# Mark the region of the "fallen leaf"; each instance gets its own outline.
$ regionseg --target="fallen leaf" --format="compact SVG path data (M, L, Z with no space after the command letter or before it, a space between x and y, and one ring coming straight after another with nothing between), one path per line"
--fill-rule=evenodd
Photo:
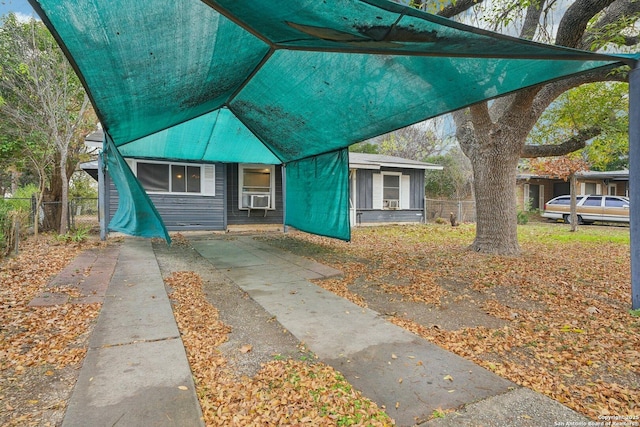
M245 353L247 353L251 351L252 349L252 345L248 344L244 344L240 349L240 352Z

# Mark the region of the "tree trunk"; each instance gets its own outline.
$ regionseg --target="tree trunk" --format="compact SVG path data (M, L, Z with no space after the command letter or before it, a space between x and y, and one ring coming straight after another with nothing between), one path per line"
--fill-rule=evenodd
M475 251L505 255L518 255L520 251L517 238L517 210L515 189L518 155L502 153L492 151L471 159L474 173L474 185L476 204L476 214L477 220L476 237L470 248Z
M60 236L66 234L68 230L69 210L68 192L69 182L67 171L67 162L68 158L66 146L65 146L60 149L60 172L61 196L59 232Z
M474 189L476 205L476 237L469 249L479 252L506 255L518 255L520 251L517 236L516 180L517 166L527 133L511 123L523 124L529 104L514 97L510 113L511 117L501 123L493 122L487 103L476 104L468 109L455 112L453 116L456 126L456 136L464 153L471 162L474 176Z
M570 174L570 231L573 232L577 231L578 227L577 202L577 178L575 173Z
M61 191L62 187L61 178L59 154L55 153L55 160L50 177L49 188L46 189L43 196L44 205L43 206L44 215L42 231L54 231L58 232L60 227L61 205L60 201L62 197Z

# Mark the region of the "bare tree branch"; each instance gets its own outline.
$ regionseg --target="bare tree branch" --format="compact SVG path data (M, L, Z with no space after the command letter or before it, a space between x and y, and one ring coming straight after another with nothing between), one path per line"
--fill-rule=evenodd
M601 129L596 127L591 127L591 128L580 130L577 135L572 137L560 144L554 145L525 145L522 150L521 155L522 158L533 158L544 157L561 156L578 150L585 147L587 141L600 134Z

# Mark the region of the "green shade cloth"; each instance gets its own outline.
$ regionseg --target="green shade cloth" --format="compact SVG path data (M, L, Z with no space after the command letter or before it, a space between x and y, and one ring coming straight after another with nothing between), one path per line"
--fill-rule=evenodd
M260 3L231 0L29 0L59 42L86 86L104 130L122 153L148 158L227 162L288 163L339 150L357 142L526 87L597 69L635 63L637 56L604 55L530 42L481 30L384 0L275 0ZM314 227L326 230L331 233L329 226Z
M282 163L278 158L226 108L222 108L194 119L124 145L119 148L122 155L126 157L159 158L192 161L207 161L213 159L222 162L233 162L275 164Z
M348 149L343 149L338 151L293 162L286 164L286 210L285 223L303 231L326 236L334 237L345 240L350 240L348 171Z
M148 196L111 140L107 137L102 155L110 175L119 193L119 200L118 207L109 225L109 229L135 236L148 237L163 237L169 244L171 240L167 230L160 216Z

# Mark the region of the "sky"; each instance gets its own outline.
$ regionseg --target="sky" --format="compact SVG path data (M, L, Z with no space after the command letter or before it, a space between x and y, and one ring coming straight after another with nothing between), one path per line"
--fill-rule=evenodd
M4 16L10 12L13 12L20 16L27 18L33 16L37 18L37 16L27 0L0 0L0 16Z

